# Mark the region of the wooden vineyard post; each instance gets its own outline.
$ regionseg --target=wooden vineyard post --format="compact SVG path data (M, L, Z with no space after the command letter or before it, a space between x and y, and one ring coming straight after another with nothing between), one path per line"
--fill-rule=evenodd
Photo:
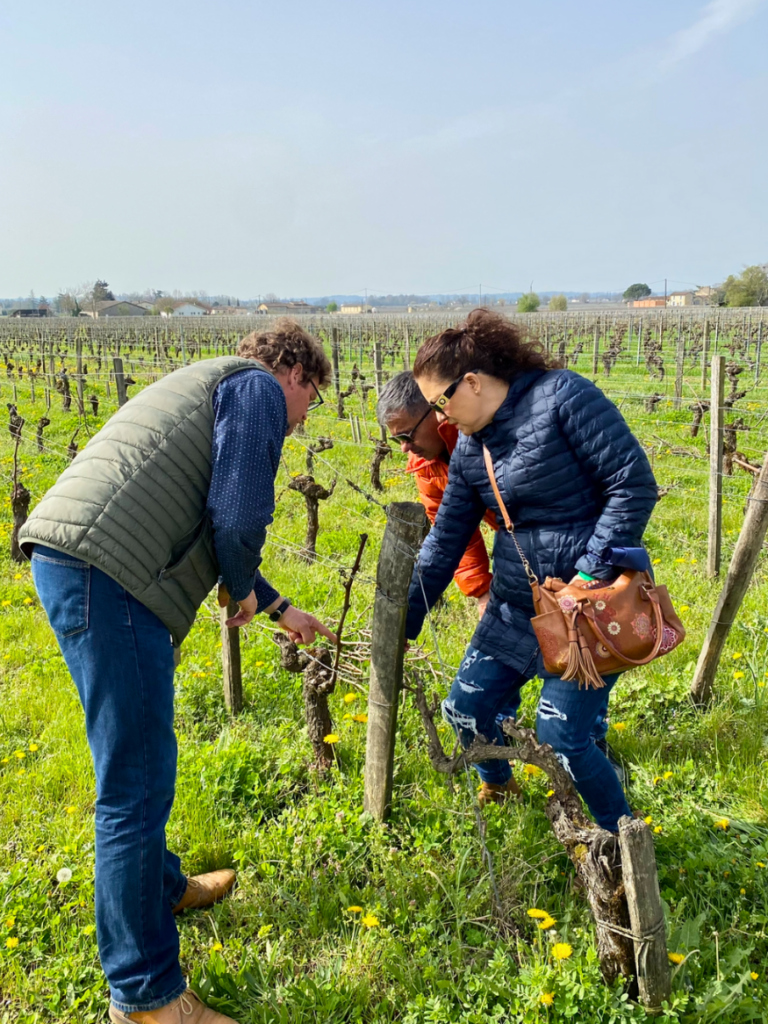
M707 378L709 351L709 320L705 318L703 329L703 333L701 359L701 386L703 390L707 385Z
M407 324L404 325L404 339L403 358L404 370L410 370L410 342L409 329Z
M123 406L128 400L127 390L123 368L123 360L119 357L113 357L113 367L119 406Z
M721 654L731 628L751 581L768 527L768 454L766 456L752 493L748 499L748 509L733 554L724 585L713 613L710 626L698 659L690 692L693 699L697 704L705 704L711 698L714 680Z
M380 396L383 384L382 356L381 345L374 323L373 328L373 343L374 361L375 387L377 399Z
M707 575L711 577L719 574L721 558L722 506L722 481L724 438L724 409L725 357L717 354L712 360L710 419L710 463L709 498Z
M754 379L756 387L759 384L762 340L763 323L762 314L758 326L758 331L756 340L755 361L755 375Z
M332 354L333 378L335 392L338 400L341 388L339 362L339 329L333 326L331 330L332 336L332 340L331 344Z
M619 820L619 841L621 853L622 873L633 937L637 982L640 1001L649 1013L660 1012L664 1001L669 999L671 994L671 979L665 933L665 921L660 894L652 834L645 822L625 816Z
M77 399L78 415L83 416L85 412L84 399L83 367L82 348L82 338L79 334L76 338L76 374L77 378L76 383Z
M220 621L222 648L222 664L223 686L225 703L231 715L235 715L241 712L243 704L240 641L239 627L230 628L226 626L226 620L236 615L240 609L237 602L230 600L225 607L220 608Z
M595 324L593 346L592 369L592 376L596 377L598 373L599 347L599 320Z
M682 402L685 347L682 329L679 322L676 344L676 359L675 372L674 395L673 406L675 410L680 410Z
M388 505L388 519L379 555L372 630L371 661L364 788L364 809L380 820L384 820L391 807L398 697L402 681L408 592L416 554L423 538L426 522L423 505L413 502L399 502Z

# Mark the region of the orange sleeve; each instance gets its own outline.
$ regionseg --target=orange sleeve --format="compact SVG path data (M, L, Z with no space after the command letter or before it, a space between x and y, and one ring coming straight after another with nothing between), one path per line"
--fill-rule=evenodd
M487 550L479 527L475 532L454 575L454 580L464 595L472 597L479 597L490 589L492 578ZM420 499L431 523L434 523L448 480L448 467L437 466L432 465L414 472Z

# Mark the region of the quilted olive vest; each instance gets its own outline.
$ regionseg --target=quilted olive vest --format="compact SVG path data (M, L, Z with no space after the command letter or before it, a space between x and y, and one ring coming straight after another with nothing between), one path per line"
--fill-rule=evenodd
M35 542L74 556L100 568L155 614L167 626L177 647L192 626L197 610L215 584L219 573L206 506L212 471L213 391L221 380L240 370L270 372L260 363L235 357L223 357L197 362L176 371L147 387L117 411L77 456L35 508L20 534L21 549L30 558Z

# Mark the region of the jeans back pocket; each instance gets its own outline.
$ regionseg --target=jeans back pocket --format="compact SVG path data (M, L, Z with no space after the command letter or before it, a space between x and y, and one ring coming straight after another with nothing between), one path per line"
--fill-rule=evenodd
M31 562L32 576L39 598L54 631L58 637L65 638L87 630L89 623L89 608L91 565L63 554L58 557L43 555L34 550Z

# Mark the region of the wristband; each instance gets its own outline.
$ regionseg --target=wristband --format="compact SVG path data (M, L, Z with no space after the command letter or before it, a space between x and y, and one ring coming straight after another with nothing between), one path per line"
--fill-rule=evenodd
M276 609L269 613L269 619L273 622L278 622L290 605L291 607L291 601L288 599L284 599Z

